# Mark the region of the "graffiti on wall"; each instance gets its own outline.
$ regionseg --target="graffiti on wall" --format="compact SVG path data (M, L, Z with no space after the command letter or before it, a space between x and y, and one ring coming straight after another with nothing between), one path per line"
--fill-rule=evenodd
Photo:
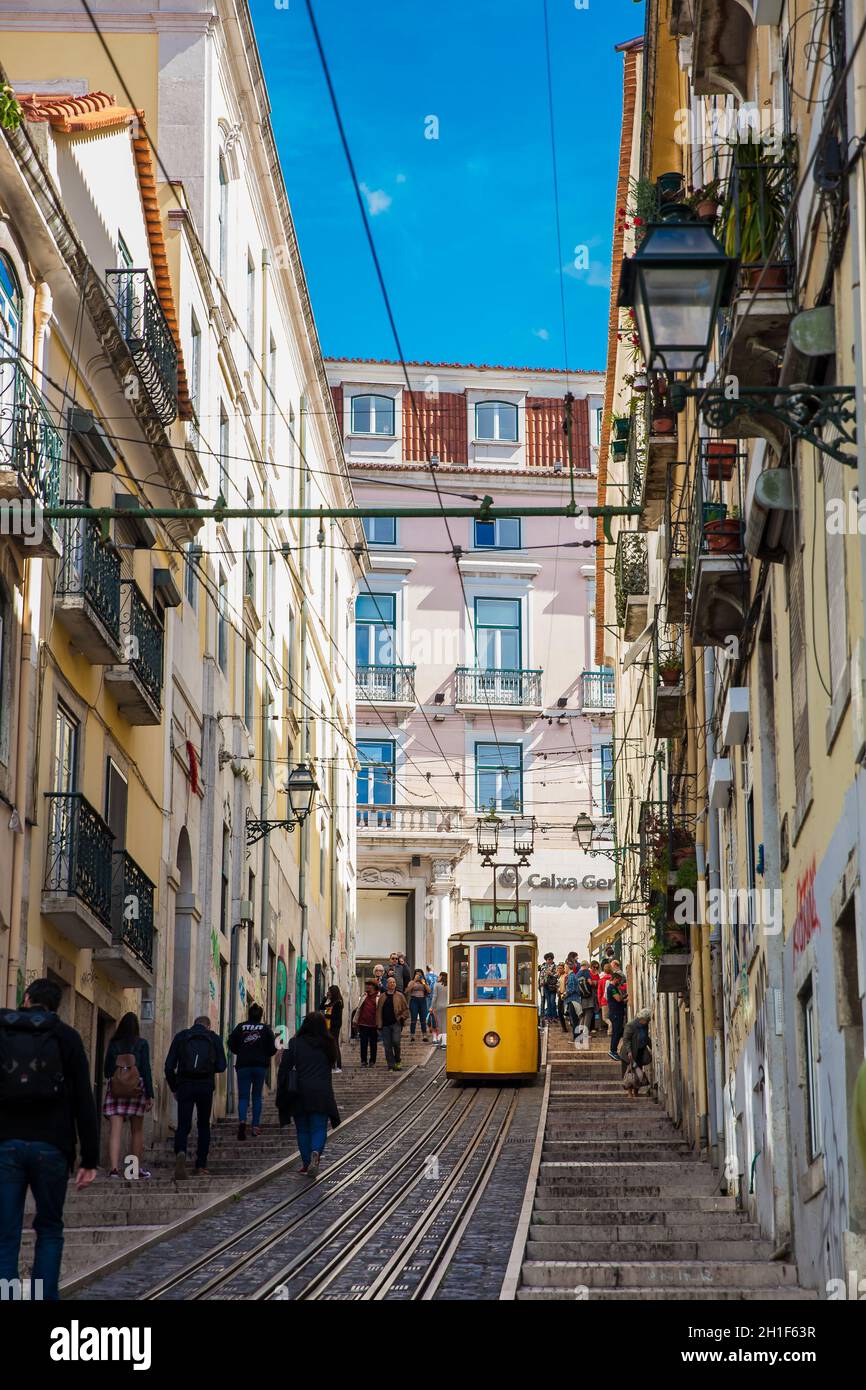
M275 1007L274 1022L277 1029L288 1030L288 974L283 947L281 947L276 965L275 982Z
M818 915L814 889L816 868L814 859L810 866L797 883L797 908L792 931L794 960L795 964L820 926L820 919Z

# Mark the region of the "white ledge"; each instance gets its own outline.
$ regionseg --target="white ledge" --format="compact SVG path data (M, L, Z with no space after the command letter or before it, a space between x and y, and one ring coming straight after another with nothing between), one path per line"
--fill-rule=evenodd
M506 557L462 555L458 561L460 572L468 574L478 574L487 576L495 574L532 578L538 575L542 569L541 563L515 557Z

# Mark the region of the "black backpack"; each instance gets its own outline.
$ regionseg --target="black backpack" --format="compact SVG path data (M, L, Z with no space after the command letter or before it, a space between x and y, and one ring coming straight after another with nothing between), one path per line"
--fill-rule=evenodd
M591 999L594 993L591 978L585 974L578 977L578 988L581 998L586 999Z
M0 1010L0 1102L16 1101L57 1102L63 1098L64 1090L63 1062L57 1031L58 1020L55 1014L34 1009L30 1010Z
M187 1079L213 1079L216 1071L216 1059L214 1046L209 1036L202 1032L192 1032L186 1036L181 1045L178 1072Z

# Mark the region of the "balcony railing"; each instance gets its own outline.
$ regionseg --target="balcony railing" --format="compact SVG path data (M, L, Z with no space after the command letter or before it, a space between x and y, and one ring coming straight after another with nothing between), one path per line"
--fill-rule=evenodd
M690 573L694 573L696 562L704 554L736 555L742 552L743 512L743 488L744 456L737 452L730 471L721 467L709 452L716 441L700 440L699 461L695 473L692 493L689 528L689 545Z
M121 635L125 658L147 695L156 706L160 708L163 682L163 626L134 580L121 580Z
M425 807L385 804L358 806L356 812L357 828L362 831L382 831L400 834L442 834L462 831L462 812L460 808Z
M582 707L585 712L606 711L613 709L615 700L615 684L613 671L606 670L584 671L581 676L582 696Z
M760 141L743 141L732 146L732 160L718 223L719 234L728 255L737 257L741 262L739 273L741 289L753 290L760 280L760 292L787 290L793 285L795 246L793 227L785 222L797 184L797 164L791 156L791 145L787 141L781 157Z
M370 664L356 667L356 700L370 703L395 703L414 704L415 700L414 679L416 666L407 666L380 664Z
M62 436L54 424L41 395L16 357L0 357L0 469L11 470L23 480L31 494L46 507L57 506L59 498L62 447Z
M536 707L542 704L541 689L542 671L538 669L516 669L478 670L466 667L458 667L456 671L456 704L461 705Z
M118 324L153 408L162 424L168 425L176 418L178 403L178 352L175 340L147 270L122 268L106 270L106 284Z
M646 393L636 393L633 403L631 425L628 441L627 463L628 475L628 488L627 499L629 505L638 506L642 505L647 463L647 412Z
M620 531L617 537L615 564L615 594L617 622L619 626L625 626L627 599L631 596L647 595L649 591L647 541L646 535L638 532Z
M63 528L63 551L57 591L59 597L84 599L94 612L112 637L119 643L120 635L121 581L121 562L118 552L102 542L98 525L85 517L65 521Z
M112 922L112 864L113 834L94 808L79 793L48 793L49 815L45 892L78 898L108 928Z
M154 910L154 884L125 850L115 850L113 856L112 912L112 932L114 945L125 945L149 970L153 965Z

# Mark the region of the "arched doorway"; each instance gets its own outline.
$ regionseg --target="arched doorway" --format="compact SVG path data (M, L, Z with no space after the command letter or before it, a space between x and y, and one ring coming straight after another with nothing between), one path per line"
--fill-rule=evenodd
M190 1026L195 1012L195 1003L193 999L191 950L192 946L194 897L191 846L187 830L184 826L179 834L176 862L178 889L175 900L172 1011L172 1033L176 1034L181 1029Z

